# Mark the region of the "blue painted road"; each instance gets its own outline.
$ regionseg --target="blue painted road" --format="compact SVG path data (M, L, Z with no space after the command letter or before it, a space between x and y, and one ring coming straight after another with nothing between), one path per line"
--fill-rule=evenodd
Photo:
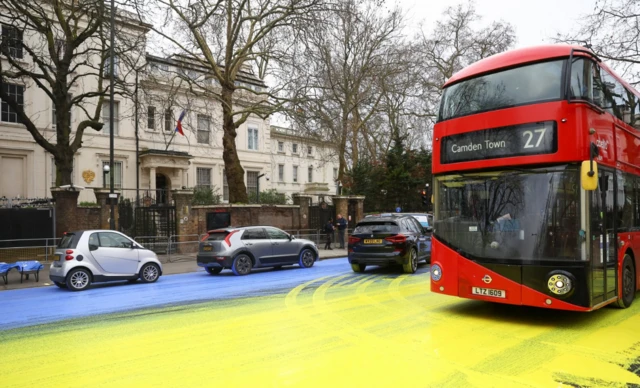
M230 298L273 294L279 291L285 292L298 285L320 277L351 273L351 269L346 258L316 262L312 268L304 269L294 266L276 270L270 269L256 270L247 276L237 277L227 270L216 276L212 276L201 270L192 273L163 276L155 283L151 284L119 282L95 285L88 290L81 292L72 292L53 286L14 290L0 292L0 330L34 325L100 314L111 313L144 308Z

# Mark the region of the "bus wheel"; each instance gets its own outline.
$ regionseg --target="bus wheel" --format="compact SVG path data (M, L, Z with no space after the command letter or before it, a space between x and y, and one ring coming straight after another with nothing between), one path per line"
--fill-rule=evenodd
M621 285L622 287L622 297L618 299L615 303L616 307L622 308L626 308L630 307L635 297L636 289L635 274L635 270L632 259L629 255L625 254L623 262Z

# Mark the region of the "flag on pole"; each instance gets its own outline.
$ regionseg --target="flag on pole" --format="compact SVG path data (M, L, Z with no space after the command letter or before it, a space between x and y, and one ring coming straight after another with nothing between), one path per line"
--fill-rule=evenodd
M186 116L186 110L187 109L183 110L180 116L179 116L175 130L175 132L177 132L184 136L184 134L182 126L182 119L183 121L185 114Z

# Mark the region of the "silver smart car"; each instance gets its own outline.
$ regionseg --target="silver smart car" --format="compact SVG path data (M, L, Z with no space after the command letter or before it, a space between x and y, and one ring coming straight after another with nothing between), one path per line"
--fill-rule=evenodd
M134 282L138 279L146 283L151 283L156 281L162 273L162 266L155 253L147 249L120 232L109 230L85 230L65 233L55 252L57 259L50 267L50 278L56 286L76 291L84 290L93 282L100 282L122 280Z
M278 268L287 265L298 264L304 268L312 267L319 256L317 248L314 242L306 239L299 239L275 227L263 226L250 226L252 227L229 228L209 231L200 242L197 257L197 264L205 269L211 275L219 274L224 268L230 268L235 275L246 275L255 267L274 267Z

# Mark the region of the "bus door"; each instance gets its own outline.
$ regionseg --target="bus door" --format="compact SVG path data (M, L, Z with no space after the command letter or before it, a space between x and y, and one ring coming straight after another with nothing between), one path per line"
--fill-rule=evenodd
M592 278L591 291L592 306L599 304L615 296L616 284L616 261L617 247L615 243L616 239L613 227L614 192L613 188L614 176L613 172L602 169L598 172L599 178L598 189L591 192L590 236L591 246L591 274Z

